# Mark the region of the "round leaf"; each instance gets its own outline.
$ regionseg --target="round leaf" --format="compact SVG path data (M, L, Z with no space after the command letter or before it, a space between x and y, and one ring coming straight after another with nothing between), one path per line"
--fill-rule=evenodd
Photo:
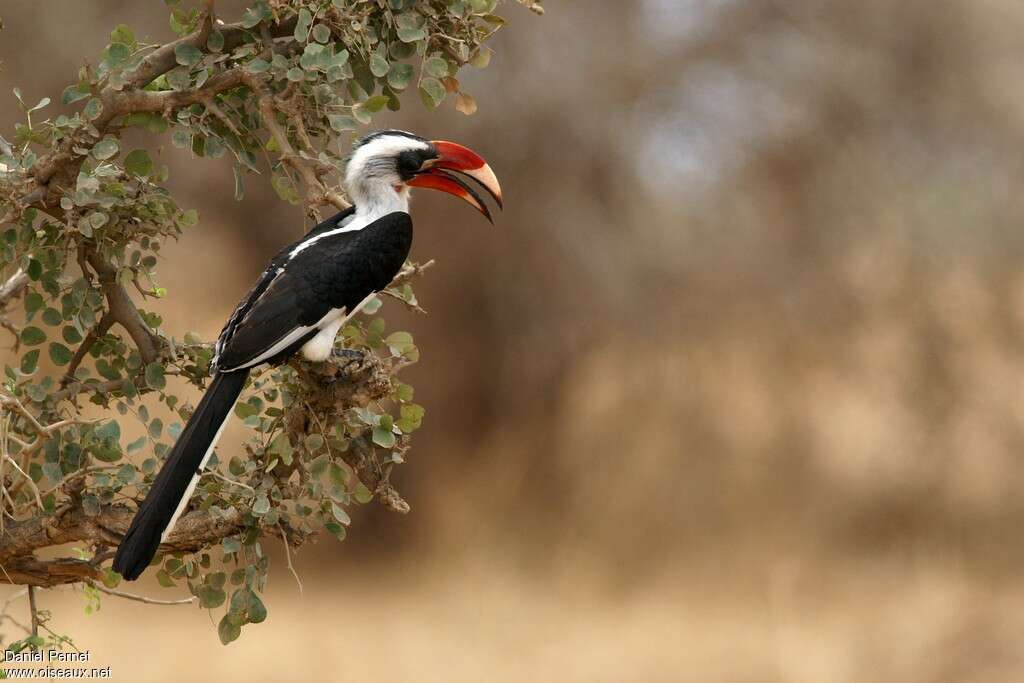
M194 46L186 44L180 44L175 49L175 57L178 64L185 66L192 66L199 62L202 58L203 54L199 49Z
M376 54L371 55L369 65L371 72L374 76L379 78L385 76L389 70L389 65L386 59Z
M58 366L62 366L66 365L71 361L72 353L69 348L60 343L52 342L49 346L49 354L52 361Z
M143 149L135 149L128 153L124 160L125 168L129 173L135 176L140 177L148 176L151 172L153 167L153 163L147 151Z
M427 77L422 80L420 86L420 92L423 100L426 105L431 108L437 107L444 99L446 95L446 90L441 81L433 77Z
M29 326L22 330L21 337L22 343L28 346L34 346L43 343L46 339L46 335L40 328L33 326Z
M108 138L103 139L96 143L92 149L92 155L99 160L105 160L115 156L119 150L118 142L113 138Z
M414 70L412 65L397 62L391 64L387 79L389 86L396 90L403 90L408 86L414 74Z

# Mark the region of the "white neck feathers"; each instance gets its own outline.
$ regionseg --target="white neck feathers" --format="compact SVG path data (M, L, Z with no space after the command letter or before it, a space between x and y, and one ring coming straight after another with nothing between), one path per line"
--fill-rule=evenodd
M350 198L356 206L356 216L362 218L375 219L394 212L409 212L409 188L403 185L397 188L388 183L383 183L376 179L369 179L363 182L352 185L348 188Z

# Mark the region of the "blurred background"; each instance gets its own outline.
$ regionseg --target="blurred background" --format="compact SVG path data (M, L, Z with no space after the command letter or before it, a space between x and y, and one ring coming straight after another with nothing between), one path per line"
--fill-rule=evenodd
M481 110L467 118L448 105L430 115L410 96L403 111L374 122L462 142L484 154L500 176L508 205L495 230L444 196L417 196L415 259L438 261L416 288L429 317L385 306L390 326L414 332L423 360L407 372L428 417L395 481L414 509L403 518L372 505L360 509L344 544L325 538L294 558L305 588L301 596L276 546L264 625L246 627L240 640L224 649L209 615L194 607L155 607L105 598L101 612L86 617L80 593L48 590L40 598L59 626L122 680L377 681L1016 681L1024 670L1024 587L1019 529L1024 525L1024 96L1024 5L1010 0L665 0L552 2L542 19L509 2L490 68L462 78ZM234 203L229 163L191 159L165 137L161 155L180 203L200 209L201 222L167 253L162 272L166 329L211 338L272 253L303 232L301 210L280 203L264 178L250 178L246 200ZM8 0L0 5L0 123L10 133L19 114L9 89L20 84L28 101L59 94L86 57L95 60L119 21L159 42L171 36L161 3ZM227 21L238 16L239 2L217 3ZM153 583L141 590L170 598Z

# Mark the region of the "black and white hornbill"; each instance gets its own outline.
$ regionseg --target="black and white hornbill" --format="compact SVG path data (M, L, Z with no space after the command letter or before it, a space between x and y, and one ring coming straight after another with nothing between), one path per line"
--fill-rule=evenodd
M354 206L321 223L300 240L284 248L272 260L250 292L234 310L216 342L210 385L168 456L116 552L112 567L126 579L134 580L145 570L186 506L253 366L280 363L299 351L309 361L323 361L331 356L339 329L371 296L385 288L399 271L409 253L413 235L409 206L410 186L441 190L463 199L491 220L487 206L473 188L455 172L477 181L501 206L501 191L494 173L479 155L460 145L444 141L429 141L401 130L376 131L355 144L346 166L345 182Z

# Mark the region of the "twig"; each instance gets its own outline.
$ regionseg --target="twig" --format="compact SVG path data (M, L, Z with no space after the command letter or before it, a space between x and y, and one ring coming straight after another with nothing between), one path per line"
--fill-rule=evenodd
M172 600L167 600L157 599L131 593L110 589L95 581L86 579L85 583L97 590L103 593L122 598L148 604L161 605L180 605L193 603L196 599L195 595L187 598Z
M299 576L293 565L290 550L290 545L289 540L280 522L277 525L281 534L285 549L287 566L296 581L301 597L303 594L303 585Z
M35 595L35 586L31 585L27 586L31 618L31 631L34 638L38 638L38 632L40 624L38 614ZM37 649L37 645L33 645L33 649Z
M255 489L248 485L239 481L230 478L222 474L218 471L214 469L210 469L203 472L204 475L211 475L225 482L251 491L255 494Z
M69 364L64 376L61 381L61 389L65 388L70 382L74 380L75 373L85 356L98 339L107 333L114 322L114 318L111 311L107 310L103 315L100 320L88 333L77 349Z
M35 496L37 504L42 511L44 508L40 492L38 487L32 479L12 457L6 453L3 453L3 458L13 466L24 478L24 480L28 482Z
M422 264L418 264L410 262L404 265L397 275L394 277L389 285L391 287L404 284L417 277L429 268L435 265L435 260L431 259Z

